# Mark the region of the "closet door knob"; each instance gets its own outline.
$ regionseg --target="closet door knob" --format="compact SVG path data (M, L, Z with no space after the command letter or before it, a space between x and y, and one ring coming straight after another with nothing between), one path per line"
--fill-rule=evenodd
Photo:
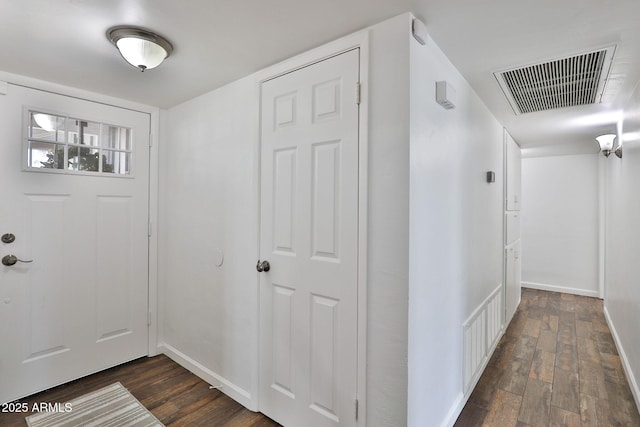
M256 270L259 272L268 272L270 269L270 265L268 261L266 260L262 261L262 263L259 259L256 266Z

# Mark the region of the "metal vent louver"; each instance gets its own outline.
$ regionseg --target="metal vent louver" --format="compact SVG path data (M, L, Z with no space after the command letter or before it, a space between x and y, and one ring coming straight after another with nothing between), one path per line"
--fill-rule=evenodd
M506 71L494 73L513 109L518 114L596 103L601 101L613 54L615 47L605 49Z

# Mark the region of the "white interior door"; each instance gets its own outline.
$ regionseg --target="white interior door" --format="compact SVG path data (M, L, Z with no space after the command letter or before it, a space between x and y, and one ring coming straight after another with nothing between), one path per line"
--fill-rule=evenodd
M349 426L356 425L357 349L358 127L358 111L356 88L359 77L359 50L355 49L266 82L262 85L261 174L261 259L270 261L270 271L261 273L260 286L261 361L260 372L260 410L286 426Z
M0 95L0 182L3 186L0 204L0 235L11 233L16 237L13 243L0 243L0 257L12 254L21 259L34 262L0 267L0 402L9 401L147 354L148 256L148 237L149 115L141 113L17 86L9 85L7 95ZM44 171L27 169L26 147L30 144L50 153L63 153L63 145L33 142L25 131L30 125L36 138L75 140L79 145L68 150L58 163L62 169ZM103 155L103 172L68 172L69 165L83 168L80 158L97 160ZM56 129L46 130L47 124L38 123L30 109L56 114ZM121 151L103 149L102 141L108 141ZM130 171L129 177L117 176L109 170Z

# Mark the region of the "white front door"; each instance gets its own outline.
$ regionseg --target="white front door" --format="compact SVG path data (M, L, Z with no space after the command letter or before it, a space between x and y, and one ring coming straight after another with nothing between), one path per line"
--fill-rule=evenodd
M0 235L13 234L16 239L10 243L0 242L0 257L11 255L30 263L19 262L11 266L0 265L0 403L13 400L147 354L148 342L147 320L148 304L148 237L149 115L128 110L13 85L9 85L7 95L0 95ZM38 166L56 157L56 169L28 170L26 150L30 143L33 148L32 164ZM92 169L102 157L102 172L72 171L68 169ZM35 117L29 110L50 113ZM73 142L65 154L64 144ZM25 131L30 125L33 131L31 136ZM130 171L127 177L115 173Z
M357 348L358 165L358 109L356 89L359 78L359 50L355 49L266 82L262 84L261 129L261 229L260 257L270 263L270 270L260 275L260 410L285 426L356 426Z

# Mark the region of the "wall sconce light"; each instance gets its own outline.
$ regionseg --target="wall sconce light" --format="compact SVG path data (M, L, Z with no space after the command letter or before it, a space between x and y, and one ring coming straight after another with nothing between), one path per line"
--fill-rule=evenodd
M143 72L147 69L151 69L160 65L173 51L173 47L169 41L162 37L154 33L144 29L136 27L119 26L111 28L107 32L107 37L117 48L122 56L127 62L141 70Z
M613 151L617 157L622 158L622 146L619 142L614 152L613 148L614 142L617 137L615 134L604 134L595 138L599 144L601 150L605 157L609 157Z

